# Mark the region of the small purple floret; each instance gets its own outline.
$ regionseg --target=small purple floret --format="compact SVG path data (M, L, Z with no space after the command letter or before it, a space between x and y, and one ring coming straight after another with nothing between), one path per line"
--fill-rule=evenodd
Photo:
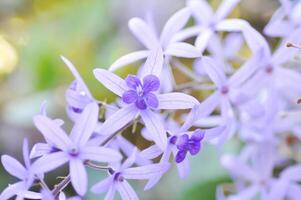
M198 129L196 130L195 130L190 138L189 137L187 134L185 134L177 138L176 146L179 151L178 152L175 159L177 163L179 163L183 161L186 157L188 151L191 155L195 155L200 151L201 147L201 141L203 140L205 132L199 129ZM170 143L171 141L174 138L171 138Z
M123 94L122 99L124 103L129 104L135 103L136 107L141 110L145 110L147 107L156 108L158 107L158 100L156 96L153 92L157 91L160 87L160 82L159 78L153 75L149 75L144 77L143 79L143 83L134 75L128 75L126 79L125 80L127 85L130 89Z

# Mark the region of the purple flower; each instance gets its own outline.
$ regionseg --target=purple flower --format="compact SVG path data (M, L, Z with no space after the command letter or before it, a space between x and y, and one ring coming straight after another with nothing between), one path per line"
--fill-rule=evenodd
M148 107L153 108L157 108L159 103L157 98L155 94L153 92L157 91L159 89L160 85L160 81L157 77L153 75L149 75L145 77L144 76L143 83L137 78L137 76L132 75L128 75L126 79L125 79L127 86L132 89L125 92L122 96L122 100L127 104L135 103L136 107L139 109L144 110Z
M209 43L209 42L213 37L216 31L223 31L218 28L219 24L228 21L224 19L234 8L241 0L224 0L220 6L215 14L214 14L212 9L208 2L204 0L187 0L187 6L192 12L197 24L192 27L190 27L181 31L175 35L175 40L184 40L193 36L197 36L195 43L196 48L201 52L203 52Z
M280 0L281 6L274 14L271 18L269 22L264 29L264 33L271 37L281 37L285 38L287 37L298 28L300 28L301 22L301 14L300 16L301 8L301 3L296 1L295 6L293 2L294 1L286 0Z
M163 153L163 155L160 162L163 163L168 162L172 153L175 158L178 170L179 176L184 179L189 173L189 162L187 156L188 151L193 156L199 153L201 148L201 144L203 141L208 142L213 140L219 136L225 129L224 125L219 127L204 130L198 129L194 131L182 131L180 127L177 130L169 131L170 136L168 139L168 144L165 150L163 151L156 145L150 146L149 148L145 149L141 152L141 157L144 157L148 159L153 159L159 156ZM147 188L152 187L154 181L156 183L155 179L160 177L160 173L158 176L154 178L153 182L150 181Z
M230 195L228 199L241 199L250 200L259 194L263 199L267 199L269 192L274 180L273 175L273 170L275 166L277 157L277 153L274 145L269 141L265 141L260 143L254 144L251 149L250 146L246 146L242 152L240 156L226 155L221 156L221 163L229 172L231 176L235 182L237 186L237 190L236 194Z
M178 150L177 154L176 155L175 161L178 163L182 162L185 158L188 151L191 155L195 155L200 151L201 147L201 142L204 137L205 133L205 132L199 129L197 129L197 130L193 132L191 137L190 137L186 134L181 135L179 138L171 138L170 141L171 143L175 143Z
M244 86L244 90L248 90L251 95L263 94L259 91L267 90L265 91L271 95L276 95L272 98L278 98L282 99L284 97L293 101L301 95L301 89L295 83L301 81L301 75L299 71L292 68L284 67L296 54L298 51L298 49L292 48L286 48L285 44L282 42L273 54L269 48L265 48L263 55L263 58L260 64L257 72L248 83ZM301 33L301 29L298 29L290 34L287 40L297 43L301 41L300 35Z
M66 100L68 104L67 109L67 113L70 119L74 121L89 103L94 102L95 100L85 83L73 64L66 58L62 56L60 57L72 73L75 78L75 79L69 87L66 92L65 97L66 95Z
M69 169L71 177L71 182L74 188L79 195L85 195L87 188L87 175L84 164L85 160L90 160L98 162L115 162L121 160L121 155L116 151L107 148L87 145L87 143L94 130L97 123L98 115L98 105L94 103L90 103L79 116L73 128L69 137L67 135L54 121L43 115L38 115L34 117L34 123L39 130L44 135L45 139L55 145L56 151L45 155L38 159L32 166L35 172L40 173L48 172L68 162L69 162Z
M1 156L1 161L3 165L5 170L13 176L19 179L20 179L20 181L14 184L10 185L5 189L1 192L0 199L2 200L9 199L16 195L18 200L19 199L26 199L24 198L33 199L40 199L41 195L40 194L35 192L29 191L38 173L32 168L29 157L28 146L28 142L25 138L23 144L23 157L25 165L24 167L19 161L18 161L12 157L7 155L5 155Z
M268 196L269 199L278 200L284 200L288 198L289 199L296 200L300 198L301 192L301 188L299 183L301 179L301 166L300 164L296 164L285 169L280 173L280 177L278 179L274 180L270 190L270 192Z
M249 60L238 70L230 77L228 78L225 73L217 64L214 60L209 57L203 57L202 61L204 69L217 88L215 92L212 94L200 104L193 109L192 110L186 120L184 126L183 124L183 129L187 130L187 127L191 127L197 121L209 115L213 112L215 108L219 106L221 111L221 114L223 121L222 123L226 124L230 128L225 133L219 142L224 142L224 140L234 133L237 120L235 117L233 107L241 106L247 102L253 97L249 95L249 91L242 89L242 85L252 77L258 69L260 67L254 67L263 59L259 51L254 57Z
M135 36L148 50L137 51L123 56L117 60L111 65L110 70L115 70L123 66L125 66L131 63L151 56L155 51L158 57L157 59L162 60L164 56L173 56L191 58L199 57L202 55L193 46L187 43L175 41L172 40L173 36L185 26L189 19L191 14L190 9L185 8L178 11L168 20L163 29L159 38L157 37L156 32L151 25L148 24L143 20L139 18L132 18L128 24L131 31ZM152 66L155 67L161 67L159 66Z
M113 200L115 195L116 189L123 200L129 199L134 200L139 198L133 189L127 181L127 179L138 180L146 180L150 179L157 174L161 173L165 173L169 168L169 164L167 163L152 164L139 167L131 167L135 161L136 157L136 151L134 150L131 156L120 166L116 166L113 168L109 168L108 173L109 177L92 186L91 191L95 193L102 193L107 191L105 198L107 200Z
M143 86L137 77L131 76L124 80L109 71L102 69L95 69L94 74L98 81L117 95L126 103L132 103L127 105L126 105L109 117L100 128L98 132L103 135L107 134L108 135L112 134L126 125L140 115L146 127L151 135L151 137L160 148L165 149L167 143L166 132L158 114L152 110L153 106L157 109L189 109L200 103L193 97L182 93L175 93L157 94L151 93L159 88L160 84L155 74L151 73L143 78ZM150 69L150 73L152 68L146 67L145 69ZM140 98L142 94L143 98Z

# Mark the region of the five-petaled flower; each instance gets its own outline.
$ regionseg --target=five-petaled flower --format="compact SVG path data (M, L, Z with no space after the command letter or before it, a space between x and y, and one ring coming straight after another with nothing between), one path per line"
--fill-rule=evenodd
M131 156L121 165L116 165L108 170L109 177L92 186L91 191L95 193L102 193L107 191L105 198L107 200L113 200L115 195L116 190L118 191L122 199L125 200L129 199L133 200L137 200L139 199L136 193L133 189L129 184L126 179L142 180L146 180L150 179L158 174L165 173L169 168L169 164L165 163L151 164L139 167L130 167L135 163L136 159L136 150L134 150Z
M3 191L0 196L0 199L3 200L9 199L14 196L18 196L16 198L21 200L26 198L31 199L39 199L41 198L41 194L35 192L29 191L29 190L37 177L42 175L38 175L31 165L29 157L28 143L27 139L24 139L23 146L23 157L25 165L24 167L19 161L18 161L12 157L7 155L3 155L1 158L1 161L6 171L8 172L15 177L19 179L20 179L20 181L14 184L10 185L5 189Z
M125 92L122 96L122 100L127 104L135 103L136 107L141 110L143 110L147 109L147 107L153 108L157 108L159 103L158 99L154 93L152 93L156 91L159 89L160 85L160 80L154 75L149 75L144 77L143 79L143 83L142 84L138 77L133 75L128 75L126 79L125 79L127 86L132 89Z
M122 157L119 152L108 148L89 145L87 143L95 128L98 117L98 105L95 103L89 103L77 119L69 137L67 135L55 121L43 115L38 115L34 117L34 123L43 135L46 141L48 141L56 146L56 151L48 154L45 154L34 163L32 167L36 173L43 173L48 172L62 165L67 162L69 162L69 169L71 177L71 181L74 188L79 195L85 195L87 188L87 173L84 164L85 160L90 160L98 162L115 162L120 161Z
M130 75L124 80L118 76L107 70L101 69L95 69L94 74L98 81L117 95L122 98L126 105L106 119L104 123L98 131L101 134L106 135L111 135L135 119L139 115L140 115L153 140L161 149L165 149L167 142L166 131L160 119L159 114L155 111L162 109L189 109L199 104L199 102L193 97L187 94L174 92L175 93L157 94L153 92L159 90L160 82L157 75L161 72L156 70L153 74L149 74L143 77L143 85L138 77ZM144 70L152 72L153 66L148 65L144 66Z

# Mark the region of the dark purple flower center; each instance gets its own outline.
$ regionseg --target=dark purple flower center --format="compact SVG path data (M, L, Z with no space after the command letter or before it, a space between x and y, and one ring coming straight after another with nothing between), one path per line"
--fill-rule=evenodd
M223 95L227 95L229 92L229 87L227 86L223 86L220 90Z
M71 107L72 110L76 113L81 113L82 111L82 109L74 107Z
M187 134L184 134L176 139L176 146L178 150L177 154L175 159L177 163L180 163L185 159L188 152L192 155L195 155L200 151L201 147L201 141L203 140L205 132L202 130L198 129L196 130L195 130L190 138L189 137Z
M127 85L130 89L123 94L122 99L124 103L130 104L135 103L136 107L141 110L145 110L148 107L153 108L157 108L158 106L158 100L156 96L153 92L154 92L158 90L160 86L160 82L159 78L153 75L149 75L144 77L143 80L143 84L137 76L133 75L128 75L126 79L125 80Z
M265 69L266 73L268 74L272 74L273 70L274 70L272 65L270 64L268 64Z
M79 154L80 153L78 149L74 147L75 148L70 149L69 151L69 155L73 157L77 157Z
M118 172L114 174L114 181L117 181L122 182L124 179L120 172Z

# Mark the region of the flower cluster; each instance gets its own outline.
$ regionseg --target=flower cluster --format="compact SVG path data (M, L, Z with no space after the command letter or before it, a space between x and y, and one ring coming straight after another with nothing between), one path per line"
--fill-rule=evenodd
M105 193L105 200L114 199L117 192L124 200L138 199L137 194L127 180L146 180L145 190L154 187L170 168L172 163L176 164L180 178L185 178L189 173L189 158L199 155L204 142L215 145L221 150L229 139L239 140L243 145L238 155L220 154L220 161L233 179L234 187L228 188L221 184L217 189L216 198L220 200L251 199L257 196L265 200L301 199L301 172L300 157L301 123L296 99L301 96L301 76L298 58L299 48L287 48L286 42L301 43L301 2L297 3L287 0L281 0L281 5L264 29L264 34L269 37L277 37L280 43L275 47L271 48L265 38L245 20L227 17L240 1L236 0L224 0L215 12L206 0L187 0L186 7L173 14L163 28L159 37L153 25L148 21L138 18L131 19L128 24L130 31L146 49L133 52L123 56L114 62L108 69L96 68L93 72L95 77L100 83L117 96L116 101L109 103L95 99L73 64L63 56L63 61L73 74L75 79L66 91L66 112L73 126L68 135L63 127L64 121L47 116L45 103L42 104L40 113L33 117L34 125L43 136L45 141L34 144L30 151L26 138L23 145L24 166L17 160L7 155L1 156L1 161L6 171L21 180L9 186L0 194L0 200L5 200L15 196L19 199L43 199L47 200L66 199L64 190L70 183L78 195L67 199L84 199L87 192ZM48 173L67 163L69 167L69 173L56 185L50 188L43 177ZM128 127L133 127L133 131L152 143L146 149L139 149L122 135ZM108 176L88 189L89 179L85 168L90 168L107 174ZM124 79L114 73L118 69L138 61L140 65L136 74L128 74ZM192 68L184 64L180 58L190 59L193 63ZM187 83L178 81L179 72L186 77ZM249 56L242 56L241 50L249 51ZM33 190L33 186L39 184L39 190ZM191 18L195 24L188 23Z

